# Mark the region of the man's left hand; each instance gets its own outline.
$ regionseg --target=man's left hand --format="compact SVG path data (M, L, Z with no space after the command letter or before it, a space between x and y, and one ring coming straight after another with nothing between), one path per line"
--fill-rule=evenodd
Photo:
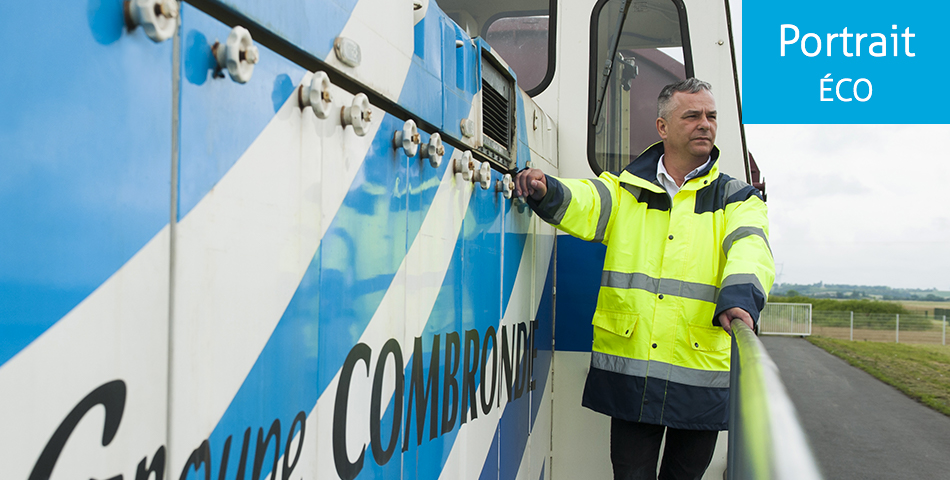
M718 318L720 323L726 332L731 333L731 324L734 320L738 319L746 323L751 328L754 330L754 322L750 314L743 309L738 307L733 307L721 313Z

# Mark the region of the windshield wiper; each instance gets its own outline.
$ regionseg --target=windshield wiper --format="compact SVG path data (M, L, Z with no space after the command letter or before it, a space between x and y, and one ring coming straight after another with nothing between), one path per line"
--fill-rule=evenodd
M613 45L610 47L608 59L605 63L602 79L599 86L593 118L591 120L592 124L596 124L599 117L603 102L606 95L606 86L612 71L620 41L621 34L630 5L633 0L625 0L624 4L621 6L620 17L614 37Z

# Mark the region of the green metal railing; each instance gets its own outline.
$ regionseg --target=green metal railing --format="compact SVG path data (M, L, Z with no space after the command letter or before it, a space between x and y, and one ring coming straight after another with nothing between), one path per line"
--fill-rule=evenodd
M727 480L763 480L768 479L809 480L822 478L792 403L780 378L778 370L754 332L742 321L733 322L728 464L726 475Z

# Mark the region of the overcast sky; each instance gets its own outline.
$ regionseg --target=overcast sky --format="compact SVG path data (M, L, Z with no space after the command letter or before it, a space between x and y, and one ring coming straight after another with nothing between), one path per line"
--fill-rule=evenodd
M807 284L818 282L950 290L950 140L950 125L745 125L748 145L765 177L770 217L770 240L776 264L777 282ZM732 0L737 54L741 52L741 0ZM919 101L927 101L928 93L919 90Z

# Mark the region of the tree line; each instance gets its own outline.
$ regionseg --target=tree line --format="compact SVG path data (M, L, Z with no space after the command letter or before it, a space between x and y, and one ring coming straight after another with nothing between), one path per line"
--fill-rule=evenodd
M813 311L852 311L856 313L883 314L906 314L910 313L899 303L866 299L848 299L844 300L813 298L799 295L791 296L770 295L769 302L782 303L800 303L811 304Z

